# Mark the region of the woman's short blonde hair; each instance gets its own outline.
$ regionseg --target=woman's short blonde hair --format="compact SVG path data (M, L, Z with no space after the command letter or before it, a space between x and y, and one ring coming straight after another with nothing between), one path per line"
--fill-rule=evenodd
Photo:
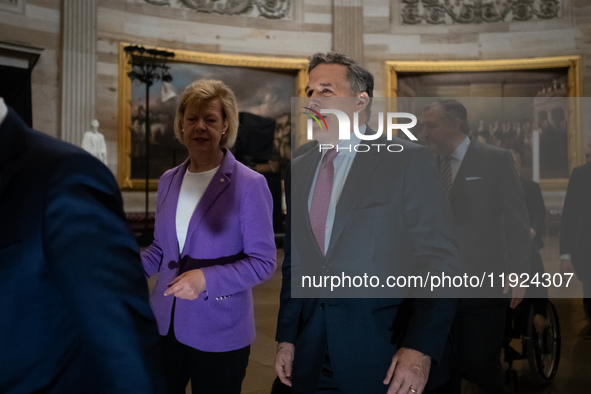
M205 79L203 80L197 80L187 87L183 95L175 116L174 127L175 134L178 140L182 143L183 139L182 135L183 131L183 117L188 106L195 106L199 108L215 99L219 99L222 109L222 117L227 123L228 127L225 134L223 134L220 143L220 148L232 148L236 140L238 131L239 121L237 105L237 101L234 92L225 84L219 80Z

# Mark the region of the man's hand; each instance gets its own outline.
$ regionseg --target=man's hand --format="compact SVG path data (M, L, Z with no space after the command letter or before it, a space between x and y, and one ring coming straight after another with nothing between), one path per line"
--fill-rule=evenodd
M526 288L520 286L519 282L516 287L511 287L512 297L510 304L510 308L515 309L522 301L524 297L526 292ZM510 286L509 274L507 274L505 278L505 286L502 294L507 294L509 290Z
M532 240L536 237L536 233L535 229L531 228L530 227L530 232L531 240Z
M387 394L422 394L424 388L427 382L431 365L431 358L428 356L416 350L405 348L400 348L394 356L386 377L383 383L389 386Z
M534 324L536 331L538 334L542 334L547 326L548 326L548 320L543 316L539 314L535 314L537 315L534 315Z
M194 269L184 273L175 278L172 282L168 284L169 288L165 291L164 296L167 296L172 294L177 297L184 299L193 300L197 298L201 292L206 291L206 281L202 269Z
M295 351L295 347L293 344L286 342L282 342L278 344L275 360L275 369L280 380L284 384L290 387L292 386L291 377L292 379L292 367Z
M562 259L560 263L560 273L563 275L567 273L574 273L574 268L572 264L571 259Z

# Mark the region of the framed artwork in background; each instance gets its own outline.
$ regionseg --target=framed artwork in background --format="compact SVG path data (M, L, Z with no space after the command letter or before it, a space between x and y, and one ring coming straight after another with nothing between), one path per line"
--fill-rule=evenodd
M159 178L165 171L182 163L188 156L186 148L175 138L173 125L176 111L185 88L197 79L218 79L224 82L235 92L240 112L245 112L276 120L277 128L290 122L291 98L295 96L303 96L307 77L307 59L297 59L224 55L163 48L152 48L174 52L174 58L167 59L168 71L172 78L170 83L156 82L151 86L149 106L150 120L150 139L149 143L150 157L150 189L156 190ZM145 152L146 86L130 79L127 74L131 69L128 56L123 49L130 44L121 43L119 50L119 111L118 134L118 183L123 190L145 190Z
M522 160L521 174L526 178L537 180L544 190L566 190L570 173L573 168L584 163L581 118L581 58L577 56L524 59L469 61L386 61L387 96L395 98L397 109L420 114L424 106L438 98L456 98L467 107L471 136L481 141L517 152ZM420 135L420 123L415 129L416 135Z

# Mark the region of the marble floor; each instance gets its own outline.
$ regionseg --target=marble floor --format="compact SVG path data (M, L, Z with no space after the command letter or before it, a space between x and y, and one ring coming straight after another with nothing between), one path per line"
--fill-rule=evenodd
M591 394L591 340L585 338L583 334L590 328L583 312L581 299L559 298L562 294L550 292L550 296L558 312L562 333L562 348L558 372L552 383L547 386L538 386L532 378L527 360L516 361L513 366L518 375L518 393L531 394ZM257 337L251 348L250 360L243 386L242 394L269 394L276 375L273 366L274 355L276 346L274 339L281 281L281 272L279 268L271 280L256 287L253 291L254 295ZM546 246L541 252L547 272L554 273L558 268L558 242L556 237L548 236L544 239ZM463 394L477 394L481 391L465 381ZM576 283L573 294L580 297L582 293L580 284ZM283 259L283 250L278 250L279 267ZM513 341L514 348L519 349L519 341ZM192 393L189 386L186 393Z
M278 250L278 268L271 280L258 286L253 289L253 294L255 302L255 314L256 338L254 343L251 347L251 353L246 375L243 385L242 394L270 394L272 384L276 376L274 365L274 357L276 349L275 334L277 319L279 308L279 295L281 287L281 263L283 260L283 249Z

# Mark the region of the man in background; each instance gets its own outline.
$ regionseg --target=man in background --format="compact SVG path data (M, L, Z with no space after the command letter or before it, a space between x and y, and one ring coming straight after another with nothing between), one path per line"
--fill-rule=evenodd
M584 309L588 319L591 319L591 156L587 163L574 169L569 181L563 209L560 230L560 270L561 274L570 273L575 273L583 285L583 301ZM586 338L591 339L591 327L585 333Z
M106 166L81 149L30 129L0 97L0 227L0 339L2 346L0 353L0 393L163 393L163 386L156 364L159 338L154 319L148 303L148 291L136 244L124 221L121 196L116 182Z
M545 246L541 236L545 232L546 209L540 185L536 182L522 177L520 172L522 164L521 155L513 150L510 150L515 168L519 175L520 182L524 193L526 205L528 212L530 226L531 248L531 264L530 279L536 276L541 279L545 271L540 251ZM547 311L548 289L542 286L541 287L531 286L527 291L526 295L528 302L522 303L521 308L525 307L527 311L524 313L529 313L529 307L533 304L534 316L534 325L538 333L542 333L548 324L546 309Z
M288 221L280 305L276 338L278 345L275 367L282 382L293 387L293 393L390 394L422 393L432 364L439 363L457 303L452 299L415 299L405 305L412 309L403 314L403 298L292 298L291 278L298 276L292 266L323 274L343 272L348 275L369 266L385 269L412 270L418 265L433 273L444 271L448 274L459 272L459 261L451 213L431 154L424 147L396 138L391 141L404 147L403 152L357 152L351 148L359 138L352 133L349 141L336 139L333 131L338 130L335 116L325 116L328 127L313 129L316 142L312 142L291 162L285 182L288 212ZM366 124L369 114L370 99L373 95L373 76L349 57L339 53L318 53L310 57L307 107L315 111L338 108L354 119L353 112L359 117L359 132L368 135L376 134ZM334 145L332 149L320 151L317 143ZM407 331L399 336L393 332L400 327ZM374 142L386 144L383 138Z
M530 250L530 229L523 191L509 151L470 139L466 108L455 99L442 99L432 103L423 110L423 135L426 145L436 156L442 180L448 196L454 217L460 253L465 271L471 276L494 273L495 279L500 274L529 272ZM508 286L503 289L498 286L488 293L488 298L463 298L459 301L453 329L457 340L457 353L458 363L444 392L460 393L462 374L478 385L484 393L497 394L508 393L508 388L504 386L500 360L500 351L504 332L506 312L509 305L514 308L521 302L524 292L518 287L513 288L511 302L502 296L509 291Z

